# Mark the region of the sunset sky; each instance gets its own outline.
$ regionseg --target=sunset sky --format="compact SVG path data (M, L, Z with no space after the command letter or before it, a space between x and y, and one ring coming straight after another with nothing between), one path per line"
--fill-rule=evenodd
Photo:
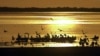
M0 0L0 7L88 7L89 8L94 7L98 8L99 7L100 9L100 0Z

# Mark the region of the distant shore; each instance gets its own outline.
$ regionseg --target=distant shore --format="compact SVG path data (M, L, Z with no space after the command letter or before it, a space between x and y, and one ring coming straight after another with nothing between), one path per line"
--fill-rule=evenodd
M64 7L50 8L38 8L34 7L28 8L23 8L9 7L0 7L0 12L100 12L100 8L81 8L74 7L72 8L68 7Z

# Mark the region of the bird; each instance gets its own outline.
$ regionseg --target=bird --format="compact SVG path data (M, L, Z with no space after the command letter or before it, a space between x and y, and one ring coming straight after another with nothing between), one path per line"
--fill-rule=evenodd
M30 34L27 32L25 33L23 34Z
M53 18L49 18L53 21L54 21Z
M37 35L41 34L39 33L36 31L35 30L36 35Z
M82 29L82 33L85 34L85 33Z
M4 30L5 34L7 31L8 30Z
M87 37L86 32L85 32L82 30L83 35L86 37Z
M41 25L41 30L45 30L44 29Z
M58 28L58 29L61 33L63 30L62 30Z

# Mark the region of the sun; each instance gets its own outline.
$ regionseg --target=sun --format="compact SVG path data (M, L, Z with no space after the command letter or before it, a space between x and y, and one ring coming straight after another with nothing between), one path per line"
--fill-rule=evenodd
M73 20L56 20L55 19L54 24L62 24L60 25L67 24L74 24L76 22Z
M59 26L59 28L63 28L67 27L70 28L74 27L76 23L77 23L79 22L74 19L76 18L68 17L63 17L59 16L61 17L54 17L52 18L53 22L52 20L51 24L56 24L58 29ZM50 23L50 22L49 21L49 23ZM55 28L56 28L56 27L55 26Z
M74 20L76 18L66 17L54 17L53 16L52 21L53 19L52 24L60 24L58 25L62 24L60 25L67 24L74 24L78 21Z
M51 31L55 33L56 31L56 34L62 33L66 33L68 31L70 30L68 29L72 30L70 29L75 29L76 23L75 25L76 22L74 18L66 17L53 17L51 21L47 22L51 25L48 25L49 31ZM60 31L61 30L63 31Z

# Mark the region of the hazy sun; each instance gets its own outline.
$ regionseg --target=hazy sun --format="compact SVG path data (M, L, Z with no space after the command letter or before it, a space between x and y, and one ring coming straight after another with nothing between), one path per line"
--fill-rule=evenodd
M52 19L52 24L62 24L60 25L67 24L75 24L76 22L74 19L76 18L66 17L55 17L53 18Z
M73 19L75 18L63 17L56 17L52 18L50 22L47 22L52 25L48 25L49 30L50 30L57 33L57 32L60 33L58 32L62 33L61 32L63 33L68 31L70 31L68 30L73 28L74 30L76 23L75 25L76 21Z
M60 25L67 24L74 24L76 22L73 20L56 20L52 23L57 24L62 24Z

